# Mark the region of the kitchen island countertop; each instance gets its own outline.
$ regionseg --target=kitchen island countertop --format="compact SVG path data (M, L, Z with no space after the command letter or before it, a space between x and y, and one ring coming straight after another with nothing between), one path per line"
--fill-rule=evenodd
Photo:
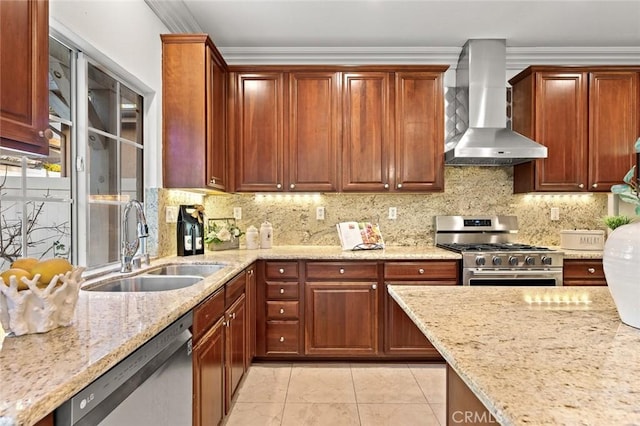
M198 256L164 258L153 262L152 266L168 263L224 262L228 266L192 286L172 291L144 293L109 293L81 291L79 297L73 322L70 326L55 329L47 333L10 337L0 334L0 425L32 425L64 402L207 297L257 259L290 260L303 259L314 260L402 260L461 259L459 254L433 247L389 247L384 250L344 251L334 246L277 246L267 250L235 250L211 252ZM118 273L105 276L89 278L83 286L114 275L127 276Z
M640 331L621 323L607 287L557 288L513 287L474 287L398 286L389 286L389 292L440 352L447 362L499 422L504 425L534 425L584 424L595 425L640 424Z

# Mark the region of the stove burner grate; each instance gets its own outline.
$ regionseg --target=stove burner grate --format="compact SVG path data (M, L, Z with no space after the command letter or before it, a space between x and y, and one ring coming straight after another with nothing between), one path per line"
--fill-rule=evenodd
M457 252L466 252L470 251L479 252L484 251L488 252L493 251L548 251L551 249L544 247L540 247L526 244L512 243L441 243L436 246Z

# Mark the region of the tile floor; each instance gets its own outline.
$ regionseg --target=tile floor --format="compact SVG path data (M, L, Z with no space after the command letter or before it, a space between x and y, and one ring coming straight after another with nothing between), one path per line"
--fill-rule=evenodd
M352 425L373 426L391 425L396 426L415 426L445 425L445 413L446 372L444 364L375 364L345 363L337 364L266 363L252 365L239 391L225 426L281 425L286 426L305 426L309 425L326 426Z

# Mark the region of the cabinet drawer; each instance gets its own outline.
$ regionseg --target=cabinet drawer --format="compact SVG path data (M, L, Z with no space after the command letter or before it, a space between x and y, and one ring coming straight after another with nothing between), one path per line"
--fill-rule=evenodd
M265 274L267 279L297 279L299 275L298 272L298 262L265 262Z
M458 274L458 265L456 261L424 261L420 262L385 262L384 275L385 280L390 279L402 280L406 279L419 280L425 279L430 280L434 279L457 280Z
M266 298L269 300L297 300L299 297L299 286L297 282L281 282L277 283L266 283Z
M246 277L244 272L234 278L225 285L225 306L229 306L245 291Z
M268 321L266 328L266 354L299 354L299 321Z
M606 281L603 268L602 261L599 259L585 260L566 260L565 258L563 265L563 285L567 286L578 285L606 285Z
M199 339L205 334L218 319L224 315L225 307L225 293L224 288L220 288L217 292L210 296L204 301L194 308L193 327L193 343L196 344Z
M306 266L307 276L308 279L338 279L342 280L347 279L377 279L378 275L378 264L369 262L307 262Z
M267 320L297 320L299 317L299 301L267 301Z

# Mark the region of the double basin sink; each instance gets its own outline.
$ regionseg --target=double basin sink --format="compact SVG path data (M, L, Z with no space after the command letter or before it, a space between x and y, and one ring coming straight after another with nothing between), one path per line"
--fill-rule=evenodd
M151 292L173 290L184 288L192 285L203 280L205 277L215 273L226 266L225 264L174 264L172 265L165 265L151 269L138 275L107 280L83 288L83 290L101 292Z

